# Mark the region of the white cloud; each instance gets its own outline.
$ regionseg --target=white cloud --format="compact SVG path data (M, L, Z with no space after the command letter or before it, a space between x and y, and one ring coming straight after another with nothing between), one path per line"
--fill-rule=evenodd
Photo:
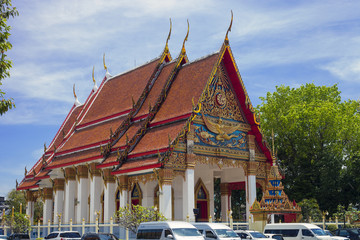
M338 60L332 62L326 65L321 66L322 69L329 71L329 72L342 80L349 82L355 82L360 83L360 57L356 58L342 58Z

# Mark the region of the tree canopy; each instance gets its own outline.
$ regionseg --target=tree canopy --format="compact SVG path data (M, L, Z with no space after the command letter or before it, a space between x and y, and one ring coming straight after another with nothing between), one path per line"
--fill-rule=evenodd
M140 205L128 205L125 207L120 207L118 211L114 214L119 224L120 225L128 229L134 233L136 233L137 229L141 222L158 221L164 221L167 219L154 207L144 207Z
M280 167L285 177L283 182L290 199L294 199L299 202L305 198L309 199L315 198L319 204L320 209L335 212L338 204L359 203L360 177L357 173L360 168L360 125L359 102L352 100L342 101L337 85L331 86L316 86L312 84L307 84L295 89L287 86L277 86L276 91L272 93L268 92L266 97L261 98L262 102L257 108L261 119L261 128L266 136L271 136L274 131L274 140ZM350 188L357 190L350 193L345 191Z
M1 90L2 80L5 78L10 76L10 69L12 66L12 62L7 57L6 52L12 48L12 46L8 39L10 35L10 26L7 25L7 21L10 17L14 17L18 15L18 12L15 7L12 7L11 0L1 0L0 7L0 49L1 53L0 62L0 116L6 112L11 108L16 107L12 99L5 99L4 94L6 93Z

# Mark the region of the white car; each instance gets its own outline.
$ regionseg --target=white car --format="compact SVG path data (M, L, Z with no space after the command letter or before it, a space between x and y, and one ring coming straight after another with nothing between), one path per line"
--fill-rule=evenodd
M283 239L282 234L264 234L266 237L278 240L284 240L284 237Z
M81 240L81 235L76 231L56 231L52 232L45 237L45 239L58 240Z
M338 236L333 235L329 230L324 230L324 232L328 235L334 240L351 240L349 238Z
M260 232L251 230L236 230L235 232L237 233L242 240L245 239L245 240L249 239L256 240L269 240L269 238L265 236L265 235Z

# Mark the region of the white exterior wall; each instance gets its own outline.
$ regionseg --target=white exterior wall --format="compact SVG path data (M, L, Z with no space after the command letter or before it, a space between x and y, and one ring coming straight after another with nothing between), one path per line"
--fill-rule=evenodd
M81 223L83 218L84 220L85 218L85 222L89 221L88 217L89 215L89 206L88 202L89 192L89 179L87 178L80 178L78 182L77 190L78 188L77 195L77 200L78 202L76 210L77 211L76 218L76 223Z
M116 209L115 206L115 199L116 183L114 182L108 182L104 190L104 222L110 222L110 218L113 217Z
M64 223L69 223L71 218L73 222L75 219L75 200L77 189L77 187L76 180L68 180L66 184L65 185L65 194L64 219L63 217Z
M96 216L95 212L101 212L101 194L103 191L104 186L103 185L103 181L101 177L102 176L93 176L92 180L91 178L90 181L90 210L89 217L90 217L89 221L92 223L94 223L96 219L97 215Z
M146 184L140 183L139 184L140 190L141 188L142 196L142 200L141 205L147 207L155 206L154 205L154 193L156 185L156 184L155 180L154 182L147 182Z

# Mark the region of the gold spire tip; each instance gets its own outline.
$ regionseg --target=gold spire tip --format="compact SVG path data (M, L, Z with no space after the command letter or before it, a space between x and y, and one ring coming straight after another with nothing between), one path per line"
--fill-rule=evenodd
M172 28L172 22L170 17L170 28L166 42L166 46L168 43L168 42L170 39Z
M104 69L107 71L108 70L106 65L105 62L105 52L103 55L103 61Z
M73 90L74 98L77 98L75 91L75 83L73 86Z
M184 51L185 49L185 43L188 39L189 31L189 22L187 18L187 20L188 28L186 36L183 42L182 50Z
M231 21L228 29L226 33L225 40L226 41L228 41L228 34L231 30L232 25L233 21L233 13L231 9Z
M95 85L96 81L94 77L94 70L95 66L93 66L92 75L92 79Z

